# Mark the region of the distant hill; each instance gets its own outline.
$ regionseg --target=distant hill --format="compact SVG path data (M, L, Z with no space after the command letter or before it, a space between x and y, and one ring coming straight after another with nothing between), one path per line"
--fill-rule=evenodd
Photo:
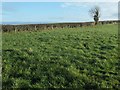
M15 25L28 24L47 24L49 22L4 22L0 23L0 24L7 25Z
M66 21L62 22L58 21L60 22L53 22L49 21L51 22L0 22L0 24L5 25L17 25L30 24L50 24L63 23L80 23L91 22L95 22L93 21L73 21L69 22L69 21L64 22ZM104 20L107 21L118 21L116 20ZM101 21L100 20L100 22L101 22Z

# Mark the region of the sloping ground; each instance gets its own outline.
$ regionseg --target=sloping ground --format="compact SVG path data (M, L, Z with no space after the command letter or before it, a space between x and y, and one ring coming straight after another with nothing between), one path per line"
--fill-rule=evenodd
M119 68L120 62L118 62L118 29L117 25L104 25L102 26L86 27L82 28L64 29L55 30L39 32L29 32L7 33L3 33L3 68L2 72L3 76L3 88L85 88L83 89L91 88L95 89L102 88L112 88L116 89L120 88L120 75Z

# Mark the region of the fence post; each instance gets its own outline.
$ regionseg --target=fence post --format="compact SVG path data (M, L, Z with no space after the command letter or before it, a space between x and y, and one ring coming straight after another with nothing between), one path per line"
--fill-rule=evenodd
M35 30L36 32L37 28L35 25Z
M15 34L17 30L17 27L15 27Z

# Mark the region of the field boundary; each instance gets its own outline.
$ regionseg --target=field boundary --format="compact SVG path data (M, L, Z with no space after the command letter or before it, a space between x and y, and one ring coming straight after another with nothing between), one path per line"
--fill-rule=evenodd
M43 24L31 24L17 25L2 25L2 31L4 32L8 32L15 31L13 32L22 31L33 31L42 30L51 29L49 30L56 28L74 28L88 26L93 26L94 24L94 22L81 22L77 23L57 23ZM112 20L110 21L99 21L100 26L101 25L108 24L116 24L120 21L116 20L113 21L114 20Z

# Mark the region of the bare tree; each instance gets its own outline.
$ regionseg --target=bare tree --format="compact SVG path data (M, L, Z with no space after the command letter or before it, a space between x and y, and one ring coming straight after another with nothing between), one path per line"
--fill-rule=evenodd
M97 25L100 17L100 8L98 6L94 6L96 7L90 9L89 11L95 22L95 25Z

